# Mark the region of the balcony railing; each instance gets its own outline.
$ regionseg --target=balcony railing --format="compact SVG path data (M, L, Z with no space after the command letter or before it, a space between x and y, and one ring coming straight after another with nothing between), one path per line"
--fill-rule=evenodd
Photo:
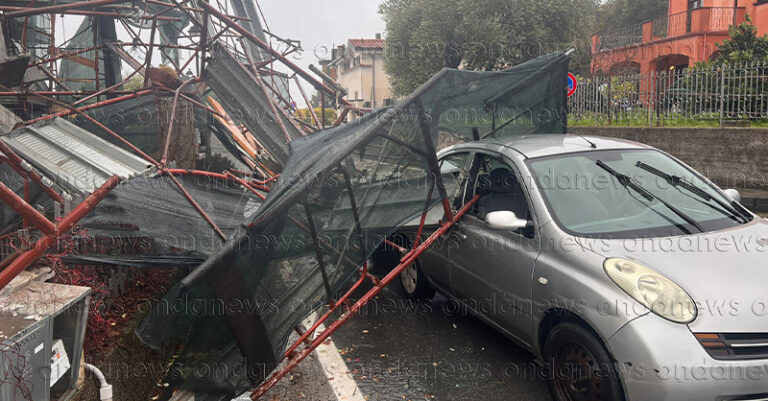
M745 8L721 7L705 7L690 11L662 16L653 21L628 26L623 28L598 35L598 51L624 47L649 41L680 36L692 33L716 32L727 31L728 27L736 23L742 23L745 19ZM644 32L651 32L645 36Z
M637 43L642 42L642 24L636 24L624 27L618 30L614 30L608 33L599 35L599 50L605 50L624 47Z

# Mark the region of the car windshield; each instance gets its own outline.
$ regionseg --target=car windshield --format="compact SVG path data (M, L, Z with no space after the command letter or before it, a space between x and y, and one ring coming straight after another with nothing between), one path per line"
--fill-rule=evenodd
M552 215L559 226L571 234L589 237L622 238L670 236L719 230L736 226L748 221L751 217L745 216L714 188L697 174L665 154L654 150L601 150L531 159L527 162L535 177L538 186Z

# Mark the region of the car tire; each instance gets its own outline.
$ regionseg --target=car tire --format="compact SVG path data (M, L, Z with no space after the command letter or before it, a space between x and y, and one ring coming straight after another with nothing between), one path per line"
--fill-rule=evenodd
M418 260L415 260L400 273L400 281L403 289L407 297L414 299L432 299L435 293L434 289L431 287L422 271Z
M624 401L623 389L613 361L601 341L589 330L578 324L569 322L556 325L548 334L543 351L543 356L550 375L548 379L550 391L554 401Z
M399 274L401 286L407 297L413 299L433 299L435 291L429 284L417 258ZM393 242L402 247L408 249L412 248L412 242L410 236L404 233L400 233L392 238Z

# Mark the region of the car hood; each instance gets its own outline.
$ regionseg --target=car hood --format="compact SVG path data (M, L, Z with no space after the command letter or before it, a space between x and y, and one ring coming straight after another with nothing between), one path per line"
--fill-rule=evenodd
M689 326L693 332L768 333L768 221L756 217L752 222L732 229L695 235L661 238L605 241L600 244L602 248L593 250L606 257L622 257L640 262L656 270L675 282L691 295L698 307L698 316Z

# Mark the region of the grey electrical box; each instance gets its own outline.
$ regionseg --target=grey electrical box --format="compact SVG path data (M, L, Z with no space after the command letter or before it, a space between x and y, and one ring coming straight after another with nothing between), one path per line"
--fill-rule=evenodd
M67 401L74 395L78 379L87 314L90 288L33 281L0 297L0 369L0 400ZM55 340L60 340L67 357L72 364L55 382L51 384L51 366L57 356L52 354L52 348Z

